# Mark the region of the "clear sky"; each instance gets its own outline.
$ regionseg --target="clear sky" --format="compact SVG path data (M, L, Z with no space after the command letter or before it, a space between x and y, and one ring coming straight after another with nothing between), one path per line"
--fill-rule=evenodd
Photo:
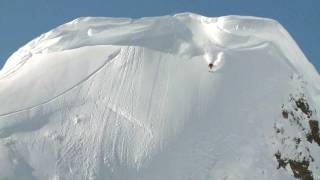
M104 16L137 18L147 16L157 16L182 12L193 12L208 16L237 15L246 15L266 17L276 19L289 31L310 61L320 70L320 33L320 0L122 0L121 0L0 0L0 68L9 56L20 47L29 41L43 33L57 26L72 20L78 17L89 16Z

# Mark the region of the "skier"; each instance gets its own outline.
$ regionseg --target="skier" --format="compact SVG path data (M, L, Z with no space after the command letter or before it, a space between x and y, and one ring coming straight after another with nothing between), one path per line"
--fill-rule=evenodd
M211 61L208 65L209 69L212 69L214 65L213 64Z

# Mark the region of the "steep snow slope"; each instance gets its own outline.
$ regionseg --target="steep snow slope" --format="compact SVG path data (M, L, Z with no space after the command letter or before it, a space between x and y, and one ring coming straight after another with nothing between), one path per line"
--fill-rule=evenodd
M25 180L44 179L61 180L65 179L124 180L261 180L320 179L320 135L319 128L320 82L319 75L283 27L273 20L251 17L231 16L211 18L189 13L185 13L172 16L145 18L136 20L113 18L80 18L52 30L27 44L11 56L0 73L0 179L17 179ZM207 66L213 64L212 70Z

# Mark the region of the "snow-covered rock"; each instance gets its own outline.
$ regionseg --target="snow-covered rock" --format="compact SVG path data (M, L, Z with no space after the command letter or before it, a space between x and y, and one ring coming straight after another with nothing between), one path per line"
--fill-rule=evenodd
M42 35L21 48L8 59L0 74L0 179L30 180L41 179L61 180L82 179L105 180L265 180L320 179L320 134L319 130L320 78L316 70L308 61L289 34L280 24L273 20L253 17L231 16L212 18L190 13L184 13L171 16L156 17L137 19L90 17L80 18L56 28Z

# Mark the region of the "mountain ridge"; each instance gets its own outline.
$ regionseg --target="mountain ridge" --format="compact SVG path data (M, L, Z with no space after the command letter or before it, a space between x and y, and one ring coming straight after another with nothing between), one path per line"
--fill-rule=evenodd
M192 179L205 180L212 179L241 180L258 179L265 180L320 179L319 109L320 101L319 74L309 62L286 30L276 21L262 18L233 16L212 18L190 13L184 13L171 16L141 18L137 20L118 18L79 18L44 34L27 44L11 56L0 73L0 119L0 179L22 179L26 180L45 179L70 179L115 180L128 179L145 180L156 179L181 180Z

